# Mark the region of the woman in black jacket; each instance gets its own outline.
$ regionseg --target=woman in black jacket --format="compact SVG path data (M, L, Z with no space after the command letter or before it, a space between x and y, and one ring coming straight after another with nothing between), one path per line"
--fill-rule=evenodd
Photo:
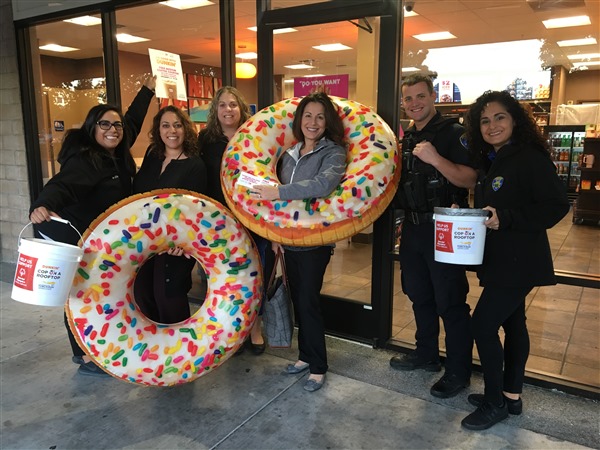
M464 428L475 430L487 429L512 414L521 414L522 408L521 395L526 362L529 352L529 338L526 325L525 299L533 287L556 284L551 253L546 231L560 221L568 213L569 205L565 187L560 180L548 151L547 144L533 118L508 92L488 91L478 98L470 108L467 118L467 136L469 147L479 159L485 173L478 182L475 192L475 206L490 211L491 217L484 223L488 229L483 262L478 271L479 282L484 288L473 314L471 324L483 371L485 387L485 394L471 394L467 400L478 409L461 421ZM497 332L501 326L505 331L504 349Z
M132 178L135 173L135 165L130 150L141 129L150 102L154 95L155 78L148 78L124 116L118 107L104 104L94 106L88 113L81 129L69 130L64 139L58 158L61 168L60 172L50 179L30 209L30 219L35 225L36 231L45 238L76 245L80 238L78 234L70 227L51 221L50 216L60 217L67 220L82 234L94 219L110 206L131 194ZM65 323L73 352L72 362L80 365L78 372L85 375L106 376L105 372L100 369L85 355L72 334L65 313Z
M189 190L204 194L206 189L206 166L198 154L195 128L189 117L178 108L173 106L167 106L159 111L154 118L150 134L151 142L140 169L133 181L133 190L134 194L161 188L173 188ZM184 254L182 248L176 247L165 253L151 258L139 269L134 286L135 301L146 316L154 321L162 323L177 323L191 317L187 295L192 285L191 273L195 264L195 260Z

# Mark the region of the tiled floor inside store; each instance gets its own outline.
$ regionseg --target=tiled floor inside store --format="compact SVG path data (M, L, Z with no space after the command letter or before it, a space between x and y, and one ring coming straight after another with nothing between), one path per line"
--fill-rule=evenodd
M530 356L527 365L528 371L552 376L556 376L579 383L600 388L600 290L558 284L554 286L535 288L527 298L527 321L531 342ZM555 269L593 274L600 274L600 228L592 225L573 225L571 212L548 233L554 258ZM328 268L322 293L339 297L370 303L371 271L371 245L343 242L337 245L334 257ZM414 344L415 326L410 302L401 289L398 263L396 265L394 286L393 339L405 344ZM473 309L481 292L475 272L467 272L470 283L469 303ZM440 347L444 349L443 334L440 338ZM478 357L474 347L474 358Z

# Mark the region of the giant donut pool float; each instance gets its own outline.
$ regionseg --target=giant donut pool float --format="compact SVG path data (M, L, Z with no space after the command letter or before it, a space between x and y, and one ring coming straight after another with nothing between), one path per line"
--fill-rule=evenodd
M230 141L223 157L221 182L227 203L236 216L246 227L269 240L287 245L302 246L322 245L336 242L356 234L373 223L388 206L395 194L400 175L401 162L397 140L392 130L372 109L353 101L332 96L344 125L346 138L349 144L346 172L338 188L327 197L288 201L280 200L268 201L250 198L248 187L237 186L237 181L243 172L279 183L276 173L276 164L283 152L296 143L292 131L294 114L301 98L291 98L262 109L240 127Z
M78 268L66 307L69 324L79 344L96 363L112 376L131 382L155 386L167 386L191 381L212 370L236 352L250 331L260 305L262 278L258 253L246 230L225 207L202 195L180 190L158 190L132 196L114 205L93 222L83 236L83 258ZM182 247L202 265L207 276L208 288L205 301L197 312L185 321L175 324L159 324L149 319L138 310L133 297L133 286L137 269L149 258L174 246Z

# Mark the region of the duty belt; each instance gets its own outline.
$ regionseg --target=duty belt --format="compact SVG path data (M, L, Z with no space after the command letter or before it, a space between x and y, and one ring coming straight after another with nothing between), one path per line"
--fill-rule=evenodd
M405 220L413 224L417 225L427 223L433 223L433 213L429 212L430 213L421 213L413 211L405 211Z

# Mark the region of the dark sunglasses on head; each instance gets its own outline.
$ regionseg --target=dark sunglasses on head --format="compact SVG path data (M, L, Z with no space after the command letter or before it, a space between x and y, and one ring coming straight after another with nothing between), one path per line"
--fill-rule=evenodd
M103 130L110 130L110 128L114 126L115 130L122 130L123 128L123 123L119 121L111 123L110 121L106 120L101 120L95 123Z

